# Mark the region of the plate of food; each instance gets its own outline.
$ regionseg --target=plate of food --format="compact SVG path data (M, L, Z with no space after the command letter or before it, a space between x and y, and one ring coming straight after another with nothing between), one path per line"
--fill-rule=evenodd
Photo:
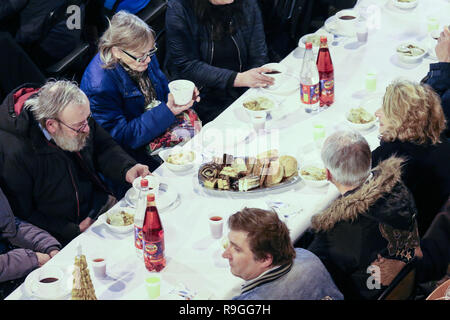
M244 195L264 192L282 188L289 186L298 182L298 164L295 157L288 155L279 155L278 150L274 149L259 154L255 157L250 156L234 157L233 155L223 154L223 157L214 157L212 161L203 164L199 167L197 178L200 185L206 193L220 196L224 196L232 194L237 195Z
M392 4L397 7L401 9L409 9L414 8L417 6L418 2L418 0L391 0Z
M189 170L193 168L195 163L199 158L194 150L185 150L176 146L175 148L170 149L166 149L160 152L159 155L164 161L167 168L174 172L178 172L185 171Z
M300 168L299 173L300 176L303 180L307 186L313 187L317 188L327 186L329 183L327 179L326 173L326 169L324 168L323 164L312 162L314 163L306 163Z
M326 36L327 38L328 45L330 46L331 42L333 41L334 37L331 33L324 31L320 31L323 29L320 29L315 33L306 34L299 39L298 46L302 48L305 48L306 42L311 42L314 50L316 53L320 47L320 39L322 36Z
M359 108L352 108L348 111L346 112L345 117L346 120L349 126L350 126L354 129L359 130L366 130L370 128L375 124L376 120L376 118L374 114L372 114L362 107L357 107Z
M261 111L270 112L277 108L278 106L277 102L273 99L267 96L259 95L251 95L243 99L242 106L246 112L250 114L253 112Z
M422 44L417 43L412 41L410 42L406 42L402 43L396 47L396 52L398 57L400 61L407 63L416 63L420 62L422 58L426 55L427 51Z
M99 219L101 218L106 226L114 233L127 233L132 231L134 227L134 210L128 207L124 208L118 207L114 207L108 211L104 214L99 217Z

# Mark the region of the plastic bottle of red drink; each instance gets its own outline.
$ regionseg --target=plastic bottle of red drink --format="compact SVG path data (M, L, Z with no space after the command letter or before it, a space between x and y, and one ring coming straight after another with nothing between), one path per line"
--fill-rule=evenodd
M318 70L316 64L314 60L314 56L312 50L312 42L306 42L305 47L305 52L301 71L300 76L300 100L302 105L307 113L314 113L318 112L319 108L319 77Z
M165 267L166 263L164 252L165 247L164 242L164 231L155 202L155 195L151 193L147 195L147 205L143 227L143 253L145 265L148 271L159 272Z
M142 231L147 203L147 195L149 192L148 179L142 179L140 185L140 189L136 205L136 209L134 219L134 236L136 253L139 258L143 259L143 245L142 241L143 237Z
M321 37L320 42L320 48L318 54L316 63L319 74L320 88L320 107L329 106L333 104L334 100L334 72L333 65L327 42L327 37Z

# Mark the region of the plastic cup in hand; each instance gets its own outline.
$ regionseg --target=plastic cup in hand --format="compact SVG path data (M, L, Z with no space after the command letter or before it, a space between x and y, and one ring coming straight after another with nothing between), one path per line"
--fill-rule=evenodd
M210 214L208 218L211 235L214 239L218 239L222 238L223 230L223 217L219 214Z
M376 82L377 80L376 73L372 71L371 71L366 74L365 83L365 88L367 92L375 92L376 90Z
M318 149L321 149L323 143L325 139L325 127L323 124L319 123L313 123L313 139L315 144Z
M180 105L185 105L189 103L192 99L195 86L196 85L192 82L188 80L173 80L175 81L171 81L168 85L169 89L172 94L173 95L175 104Z
M91 264L92 262L92 268L96 277L102 278L106 277L106 262L105 258L99 256L99 257L92 259Z
M155 274L147 278L145 281L146 288L149 299L155 299L159 297L160 295L160 285L161 279L159 275Z

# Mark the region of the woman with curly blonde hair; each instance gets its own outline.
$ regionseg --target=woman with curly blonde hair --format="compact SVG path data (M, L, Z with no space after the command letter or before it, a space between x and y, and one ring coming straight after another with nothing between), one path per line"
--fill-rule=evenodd
M446 122L439 95L435 93L430 86L403 80L394 82L387 87L381 108L377 110L375 114L379 119L380 146L372 154L372 166L375 167L380 162L395 154L406 160L402 169L402 179L413 194L418 211L418 224L420 236L424 234L434 217L445 203L450 193L450 143L445 137Z

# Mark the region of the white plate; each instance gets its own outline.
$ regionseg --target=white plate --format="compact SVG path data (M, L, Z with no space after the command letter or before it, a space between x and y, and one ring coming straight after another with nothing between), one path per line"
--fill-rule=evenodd
M54 295L56 296L48 297L44 297L39 293L37 288L38 284L38 280L40 269L36 269L29 274L26 278L24 282L24 288L27 295L34 298L45 300L64 300L68 299L68 298L71 293L73 284L73 276L70 268L59 267L64 274L64 278L62 280L59 292Z
M391 0L392 4L397 7L401 9L411 9L416 7L418 3L418 0L413 0L409 2L400 2L397 0Z
M161 211L167 208L171 205L177 200L178 194L175 190L168 185L164 183L160 183L158 196L155 197L156 205L159 211ZM126 193L124 199L129 205L134 206L136 202L138 194L135 188L130 188Z
M325 30L332 34L339 36L346 37L356 37L356 29L355 29L351 32L344 32L346 31L340 29L337 23L337 19L336 16L331 16L325 21L324 26Z

